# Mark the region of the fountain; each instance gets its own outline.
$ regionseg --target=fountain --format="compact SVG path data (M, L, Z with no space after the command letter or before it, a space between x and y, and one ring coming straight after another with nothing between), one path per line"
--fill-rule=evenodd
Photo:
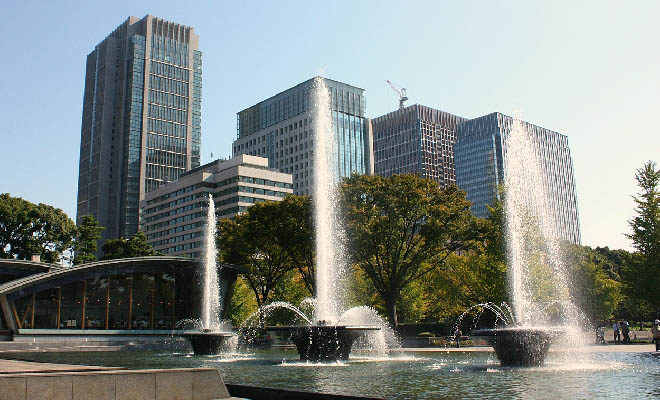
M216 235L216 219L214 201L211 193L209 196L209 205L207 211L207 220L204 238L203 255L202 297L201 312L201 317L195 331L186 332L182 335L190 340L195 355L210 355L217 354L225 347L228 340L236 335L230 330L223 330L220 319L220 312L219 283L216 259L217 255L215 239Z
M314 154L315 158L313 199L314 203L316 234L316 290L314 314L312 318L305 318L307 324L301 326L267 327L273 331L289 331L298 351L301 360L319 361L334 360L347 360L353 344L356 339L367 332L380 330L381 326L362 324L341 324L342 316L339 311L343 306L341 278L342 274L342 255L338 225L334 219L335 189L337 183L336 168L332 160L335 156L334 146L335 138L332 122L329 92L323 78L317 76L314 80L312 95L313 111ZM351 309L344 313L351 314Z
M348 360L354 343L359 339L367 339L368 347L373 350L381 356L387 353L387 348L397 345L397 340L393 330L387 327L376 311L369 307L353 307L345 311L333 322L315 320L313 316L308 316L298 307L286 302L277 301L262 307L247 318L242 328L245 337L251 336L251 330L264 319L268 318L271 312L278 309L285 309L291 311L299 325L289 326L267 326L264 330L272 332L288 332L297 349L301 361L327 361ZM311 304L315 306L315 299L310 298L303 300L303 304ZM312 315L317 315L315 310Z
M570 298L565 267L560 255L557 231L549 202L549 195L534 144L520 119L515 118L511 129L507 136L504 159L505 167L505 201L508 271L513 310L509 319L504 318L505 326L472 331L472 335L487 337L503 366L539 366L543 364L553 338L575 329L580 324L577 319L580 314ZM563 321L560 325L543 304L560 305L564 307Z

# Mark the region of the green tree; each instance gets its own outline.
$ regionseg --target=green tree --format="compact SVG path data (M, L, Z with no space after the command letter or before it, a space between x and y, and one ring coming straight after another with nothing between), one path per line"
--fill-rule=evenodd
M603 265L604 272L611 278L618 281L621 281L622 270L632 262L632 253L621 249L610 249L607 247L596 247L594 250L604 257L606 261Z
M59 261L62 252L69 249L76 231L75 224L62 210L43 203L36 205L21 198L16 198L5 193L0 195L0 258L10 258L29 259L31 255L36 254L40 255L43 261L54 263Z
M345 212L347 232L346 246L356 265L364 271L385 303L389 320L395 328L398 323L397 305L403 289L416 280L445 265L447 259L456 251L468 249L481 234L478 221L469 211L470 203L466 200L464 192L453 186L443 190L435 182L412 175L395 175L390 177L354 175L344 181L340 188L342 208Z
M128 240L128 257L141 257L161 255L162 254L152 249L152 247L147 241L147 235L143 232L137 232Z
M142 257L160 255L160 253L152 249L151 245L147 243L147 237L145 233L141 232L136 232L129 240L122 237L115 239L111 239L106 241L103 247L104 256L101 258L105 260L114 259L125 258Z
M492 206L487 204L488 214L485 223L486 232L485 239L486 246L485 250L489 258L489 262L500 263L505 263L507 250L506 243L506 231L505 208L504 204L506 193L503 186L499 186L498 191L499 195L494 199Z
M0 195L0 257L5 258L13 258L27 251L23 247L25 242L25 238L31 235L32 224L36 216L34 204L20 198L11 197L7 192Z
M347 307L362 306L368 306L372 308L382 315L387 315L387 310L381 296L379 294L375 289L373 284L362 268L353 268L350 270L351 278L346 280L347 288L344 300Z
M647 258L660 255L660 169L656 169L656 164L649 160L642 168L638 169L635 177L642 192L633 198L637 206L635 209L636 215L629 223L632 230L632 234L625 235L633 241L634 247Z
M103 253L102 259L105 260L115 259L128 258L129 250L129 241L122 237L106 240L102 247Z
M96 254L98 247L98 242L101 238L101 233L104 228L98 222L94 215L90 214L82 217L81 224L77 227L76 239L73 247L75 256L73 262L74 265L82 264L96 261Z
M76 227L74 223L62 210L46 204L41 203L36 206L37 222L34 224L30 242L33 253L40 254L42 261L52 263L59 262L63 251L70 249L76 232ZM25 254L26 259L30 254Z
M258 308L268 303L277 287L290 271L295 268L290 259L288 251L281 246L277 235L280 234L278 202L262 202L249 207L246 212L231 219L224 219L219 222L219 230L217 240L221 258L224 262L241 265L249 271L243 275L254 294Z
M485 240L473 248L467 255L467 261L471 271L475 276L473 295L468 297L470 302L466 307L478 303L490 302L500 304L509 300L508 294L507 267L507 256L504 200L506 195L504 188L499 187L499 194L491 206L487 206L488 210L488 215L486 219L481 221Z
M460 255L454 254L447 258L444 267L430 272L427 278L420 280L418 284L424 287L420 297L424 302L424 314L420 316L422 320L430 321L453 320L471 306L482 303L491 302L499 304L507 300L506 287L506 265L502 262L492 263L482 243L476 243L472 249ZM400 305L406 307L405 303Z
M235 283L228 309L226 314L227 318L231 320L233 326L239 326L253 313L258 309L252 290L243 276L239 275Z
M273 233L279 244L287 253L292 264L296 267L309 294L313 295L315 291L315 236L314 219L311 200L309 196L303 196L289 195L275 205L273 212L277 213L277 224Z
M573 302L584 312L586 317L593 323L611 318L622 299L620 283L609 276L607 272L608 266L608 261L603 255L587 246L582 246L569 243L563 243L562 250L563 258L567 265L571 284L570 292Z
M475 243L469 251L464 251L461 255L455 254L448 258L444 268L433 271L428 279L424 279L425 294L428 304L428 319L435 320L454 320L468 308L476 304L489 302L500 304L508 300L507 287L506 246L504 204L503 200L505 195L503 187L498 189L499 195L488 209L488 217L484 220L478 220L484 233L483 240Z
M637 206L635 209L636 215L629 223L633 233L627 235L633 242L638 254L623 271L625 294L639 307L655 313L660 311L660 254L660 171L654 162L649 161L636 171L636 179L641 191L638 195L633 197Z

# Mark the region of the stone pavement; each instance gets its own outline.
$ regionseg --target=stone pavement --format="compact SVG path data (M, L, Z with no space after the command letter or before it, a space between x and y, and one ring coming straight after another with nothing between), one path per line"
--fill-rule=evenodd
M18 360L0 359L0 400L43 400L112 399L148 400L157 399L227 399L231 398L218 370L213 368L166 369L156 370L131 370L120 368L33 362Z
M152 370L135 370L117 369L64 371L72 367L55 364L31 365L35 363L12 362L13 366L3 361L5 372L0 374L0 400L81 400L85 399L104 400L165 400L188 399L193 400L232 399L218 370L214 368L166 369ZM9 368L29 370L10 373Z

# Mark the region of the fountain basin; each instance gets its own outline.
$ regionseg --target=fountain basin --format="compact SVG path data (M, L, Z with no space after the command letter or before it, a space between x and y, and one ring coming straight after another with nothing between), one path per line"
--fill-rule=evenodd
M543 365L553 338L564 332L562 330L554 328L524 327L506 327L504 328L486 329L476 330L471 332L471 336L480 336L487 337L490 344L494 349L499 360L502 366L525 367L539 366Z
M194 355L212 355L219 354L222 350L226 348L227 341L231 338L235 336L235 334L231 332L220 332L203 331L199 332L187 332L180 335L190 340L193 349Z
M357 338L369 331L376 331L381 329L377 326L344 326L322 325L311 325L309 326L289 326L267 327L266 330L271 331L288 331L292 340L296 346L301 361L327 361L348 360L353 344Z

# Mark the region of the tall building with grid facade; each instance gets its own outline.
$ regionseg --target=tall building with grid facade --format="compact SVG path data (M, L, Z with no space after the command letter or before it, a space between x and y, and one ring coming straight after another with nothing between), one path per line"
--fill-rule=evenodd
M237 116L237 138L233 143L233 156L245 154L268 158L270 167L293 176L293 192L299 195L310 194L313 187L314 141L312 125L313 102L312 97L314 77L278 94L239 112ZM369 124L366 118L366 103L363 89L323 77L331 97L331 112L335 135L335 159L336 177L346 177L355 172L365 174L373 173L373 162Z
M514 120L510 117L497 112L460 123L457 127L458 140L455 146L455 155L458 186L467 192L467 197L472 203L472 211L474 215L484 218L488 216L487 208L499 194L498 187L504 183L506 174L505 161L507 150L507 137L513 126ZM581 238L574 171L567 136L523 121L522 126L528 134L538 158L546 191L549 196L550 215L554 216L559 238L577 244L581 243Z
M415 104L371 120L373 135L374 167L374 173L378 175L387 176L404 173L415 173L425 178L431 179L439 183L443 188L456 183L456 175L454 159L454 145L456 141L456 126L466 119L422 105Z
M200 164L202 67L202 54L198 49L198 37L192 28L148 15L143 18L130 17L95 47L87 57L82 119L77 206L77 223L84 215L93 214L106 229L102 232L102 241L120 236L128 237L137 232L139 224L139 203L146 193L154 190Z

